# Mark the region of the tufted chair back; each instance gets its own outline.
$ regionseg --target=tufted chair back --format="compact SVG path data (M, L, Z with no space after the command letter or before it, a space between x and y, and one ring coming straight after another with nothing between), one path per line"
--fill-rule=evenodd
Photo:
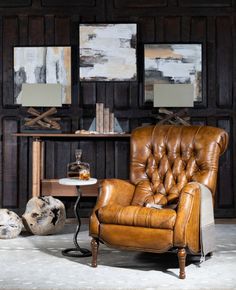
M131 181L136 187L131 205L143 205L146 203L153 203L163 205L177 203L179 195L182 189L188 182L195 181L203 184L210 189L214 197L215 191L219 157L224 151L227 146L227 135L222 129L205 126L189 126L155 125L136 129L132 132L131 143L130 177Z

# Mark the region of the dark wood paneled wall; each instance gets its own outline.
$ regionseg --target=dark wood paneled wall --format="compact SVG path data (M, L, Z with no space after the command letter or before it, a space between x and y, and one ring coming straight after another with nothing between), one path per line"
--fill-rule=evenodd
M235 87L236 63L235 51L236 43L236 4L234 0L96 0L0 0L0 135L0 207L7 207L20 213L24 210L26 202L31 195L31 160L32 140L25 138L17 139L11 135L20 129L20 120L26 113L24 108L14 105L13 100L13 45L71 45L73 53L72 90L72 106L59 109L58 115L64 118L62 124L64 132L73 132L79 128L87 129L95 114L95 102L103 102L113 110L118 118L124 130L129 131L143 123L154 121L157 110L143 103L142 88L142 43L159 42L203 42L203 101L190 110L191 119L194 124L205 124L222 127L228 131L230 136L230 145L228 150L221 159L220 164L216 206L216 217L236 217L236 156L235 151L236 117L235 113L236 105ZM138 70L140 78L138 82L104 83L78 83L78 34L79 24L88 22L138 22L138 55L139 65ZM74 149L79 146L84 150L84 159L91 163L93 175L99 178L110 177L128 178L129 141L101 140L94 142L84 140L80 142L47 142L46 149L46 163L45 174L47 178L57 178L65 176L66 164L73 159Z

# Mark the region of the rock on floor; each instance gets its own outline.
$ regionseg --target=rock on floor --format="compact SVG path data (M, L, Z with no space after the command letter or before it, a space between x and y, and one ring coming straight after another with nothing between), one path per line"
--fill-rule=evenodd
M0 239L9 239L17 237L20 234L23 227L22 221L20 217L15 213L14 212L7 209L0 209Z
M62 230L65 224L66 216L65 207L63 203L59 200L50 196L43 197L34 197L29 200L26 207L26 210L22 217L23 224L28 231L36 235L43 235L54 234Z

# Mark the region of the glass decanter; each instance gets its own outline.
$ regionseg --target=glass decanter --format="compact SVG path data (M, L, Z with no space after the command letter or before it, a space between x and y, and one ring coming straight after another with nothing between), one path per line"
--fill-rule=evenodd
M81 180L86 180L90 179L90 166L88 163L84 162L81 161L82 151L81 149L76 149L75 151L75 155L76 161L74 162L69 163L67 166L67 177L80 179Z

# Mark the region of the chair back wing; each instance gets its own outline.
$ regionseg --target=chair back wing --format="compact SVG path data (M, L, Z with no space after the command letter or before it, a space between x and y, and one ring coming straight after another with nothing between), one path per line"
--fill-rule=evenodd
M133 205L142 205L145 203L150 202L164 205L170 203L176 202L183 187L189 182L195 181L203 184L209 188L214 196L216 185L219 156L226 150L228 142L228 135L223 129L207 126L192 126L152 125L154 126L141 127L134 130L131 137L130 176L131 182L136 185L136 188L132 202Z

